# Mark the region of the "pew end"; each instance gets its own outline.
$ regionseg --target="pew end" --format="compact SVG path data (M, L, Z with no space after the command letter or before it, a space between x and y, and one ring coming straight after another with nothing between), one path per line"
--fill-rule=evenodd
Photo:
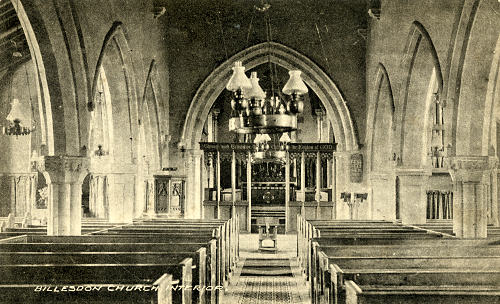
M172 298L172 275L166 274L164 274L157 280L153 283L153 285L158 286L157 303L160 304L171 304L173 303Z

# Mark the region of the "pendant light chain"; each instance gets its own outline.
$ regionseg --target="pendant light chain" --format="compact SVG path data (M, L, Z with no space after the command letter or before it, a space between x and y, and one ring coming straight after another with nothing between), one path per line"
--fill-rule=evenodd
M266 29L266 37L268 45L268 63L270 72L271 88L271 96L272 100L275 99L274 78L271 59L271 26L270 21L269 12L270 11L266 10L264 18L265 19Z

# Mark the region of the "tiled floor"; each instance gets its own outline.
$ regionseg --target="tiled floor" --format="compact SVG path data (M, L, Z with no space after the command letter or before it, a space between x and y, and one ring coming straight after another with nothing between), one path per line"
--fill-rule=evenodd
M240 261L237 269L231 279L229 285L221 299L221 303L248 304L258 303L269 304L294 303L310 303L308 287L297 265L296 254L296 235L278 235L278 253L262 253L258 252L258 234L240 234ZM244 265L246 259L288 259L292 270L293 276L240 276L241 270Z

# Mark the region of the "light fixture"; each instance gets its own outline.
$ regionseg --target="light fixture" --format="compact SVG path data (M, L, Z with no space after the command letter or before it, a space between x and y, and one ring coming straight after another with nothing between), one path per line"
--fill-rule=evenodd
M11 105L11 110L8 115L6 119L9 121L9 125L7 127L3 126L3 134L8 135L12 135L19 136L31 134L32 128L27 127L23 126L23 122L27 120L21 108L21 105L18 99L13 99Z
M226 86L226 89L232 91L234 96L231 102L232 113L229 123L229 130L241 134L250 134L254 133L267 134L290 132L297 130L297 115L303 111L303 102L300 96L308 92L308 88L301 79L301 71L297 70L293 70L289 71L290 78L283 88L282 92L291 97L285 101L274 95L268 98L258 83L259 79L256 72L252 72L250 79L245 75L245 68L239 60L234 64L232 76Z
M233 73L226 86L226 89L233 92L234 96L231 102L232 111L229 123L229 130L241 134L267 134L291 132L297 130L297 115L303 111L303 103L301 96L307 93L308 89L301 77L301 71L297 70L289 70L290 78L281 91L290 96L285 99L278 96L281 94L275 94L275 83L276 71L271 62L271 23L269 15L270 4L264 1L261 7L255 6L256 11L264 14L264 19L266 27L266 36L268 47L268 61L270 72L271 91L268 99L259 84L259 79L256 72L251 72L250 80L245 73L245 68L241 61L236 61L232 69Z
M280 137L278 142L277 140L276 142L277 136L272 134L274 141L269 134L256 134L254 141L254 150L252 154L252 160L255 162L263 162L267 161L280 162L285 162L286 157L286 153L288 149L288 144L291 140L288 133L284 132Z

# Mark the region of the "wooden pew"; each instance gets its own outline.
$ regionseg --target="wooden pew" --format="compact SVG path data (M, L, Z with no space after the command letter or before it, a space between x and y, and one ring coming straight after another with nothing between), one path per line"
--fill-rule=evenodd
M452 304L457 303L500 303L500 288L498 285L486 286L469 285L447 286L438 285L436 286L387 286L359 285L349 279L346 283L346 303L352 304L383 303L407 303L411 304L415 303L448 303Z
M23 241L35 241L35 243L7 244L0 244L0 251L10 250L11 251L51 251L55 252L60 251L73 251L78 250L88 252L95 250L116 251L120 250L129 252L136 251L142 251L146 252L155 251L170 251L170 252L182 250L182 243L172 243L172 239L152 238L156 242L151 242L151 238L146 235L144 236L138 236L134 238L114 237L110 239L108 236L69 236L61 237L39 236L28 236L24 237ZM203 243L197 243L196 248L193 252L198 249L203 245L208 246L209 251L207 264L206 279L205 281L209 282L210 286L219 286L223 284L217 280L218 261L217 256L217 244L216 240L206 236ZM215 294L208 294L210 303L215 303L217 299ZM190 250L194 245L188 243ZM108 243L99 243L107 240ZM199 274L201 279L204 274ZM117 240L122 243L114 243ZM150 241L150 243L143 243L146 241ZM42 241L46 243L36 243ZM83 241L88 243L80 243Z
M305 250L299 250L303 264L310 269L309 273L313 303L320 302L318 292L324 292L324 279L320 268L328 268L329 259L324 255L321 262L315 249L320 246L329 246L336 245L337 249L348 244L381 246L378 244L415 244L425 242L434 244L451 239L442 234L436 233L428 233L424 230L415 229L411 227L402 227L385 223L369 223L365 225L358 225L361 223L341 223L328 221L312 224L298 217L298 236L297 243L302 245ZM449 259L438 257L427 257L413 256L399 257L373 256L374 249L369 246L363 246L371 250L371 256L362 257L340 256L337 262L343 267L354 267L358 269L365 267L372 267L376 268L383 267L409 267L418 268L423 266L436 267L448 266ZM495 264L492 266L500 266L498 257L492 259L481 257L472 260L469 255L461 256L456 249L455 256L451 258L457 267L466 265L470 266L483 267L486 263ZM485 252L495 254L494 250L488 248ZM484 242L473 242L479 244L486 244ZM336 251L336 256L340 255Z
M46 252L42 253L38 252L4 252L0 253L0 265L27 265L50 264L56 265L63 264L90 264L109 265L113 264L128 265L136 264L143 265L147 264L152 265L176 264L188 258L191 259L192 268L196 269L191 272L191 282L193 286L198 286L199 288L193 289L193 295L196 303L205 303L206 275L206 248L201 248L194 252L138 252L134 253L130 252ZM185 281L183 277L178 279Z
M54 246L58 246L58 250L63 250L68 248L67 242L73 243L77 242L79 244L73 245L74 249L82 249L86 252L90 252L100 247L99 250L105 250L106 245L110 246L116 245L123 249L127 247L127 242L137 242L145 245L160 242L165 242L173 245L184 239L188 239L195 242L202 242L212 238L214 236L211 228L215 228L218 239L222 241L218 244L214 242L217 251L216 255L221 257L210 262L211 273L219 272L220 281L223 282L227 281L229 273L234 267L237 257L238 250L237 246L238 242L237 237L232 239L229 235L238 236L237 222L237 218L229 221L225 221L221 227L221 221L210 223L204 223L198 226L196 222L186 223L182 220L174 224L169 220L164 223L158 223L154 221L148 224L140 223L135 223L136 227L129 225L118 227L107 227L99 232L95 232L88 236L70 237L54 237L40 236L35 233L28 236L22 237L24 240L18 238L10 240L17 242L26 242L26 245L18 244L1 244L9 246L18 245L24 246L24 249L34 244L39 245L37 251L42 251L44 246L48 251L50 245L54 251ZM211 278L211 286L220 286L216 278ZM47 245L55 241L60 244ZM82 263L85 261L83 257L79 257ZM83 246L92 246L92 249ZM6 247L0 251L8 250ZM29 232L26 230L17 232ZM36 232L41 232L41 228ZM21 248L17 247L16 251ZM117 241L121 243L116 244Z
M343 286L342 282L330 282L329 278L345 279L338 275L338 269L365 268L380 268L385 269L398 268L419 269L432 267L437 269L444 268L469 268L474 267L480 270L486 266L500 269L500 246L493 246L479 247L469 244L474 243L468 240L458 240L445 243L439 246L435 245L403 246L394 245L372 246L320 246L315 242L314 246L317 257L312 261L312 293L319 300L319 293L327 295L327 289ZM333 263L336 268L330 269ZM336 296L338 292L336 288L334 293Z
M177 283L192 286L191 279L191 259L187 258L179 263L155 264L68 264L24 265L0 265L0 273L4 274L0 279L0 289L3 298L7 290L29 299L34 297L36 302L53 303L55 299L51 298L52 294L44 292L42 296L35 296L36 286L71 286L91 285L96 286L112 284L114 286L146 285L150 286L155 284L156 278L161 278L166 273L172 274L171 284L175 287ZM173 292L172 303L191 303L191 291L188 287ZM143 297L148 297L142 289L122 294L114 293L117 298L107 295L113 303L113 298L122 303L134 292L142 293ZM85 301L86 293L72 293L67 302L82 303L81 295ZM158 288L158 292L169 291ZM104 302L109 299L100 299ZM176 278L180 278L179 282Z
M455 285L460 286L464 285L485 286L493 285L500 280L500 269L494 269L490 270L483 267L478 269L472 268L407 268L385 269L377 268L373 269L365 268L341 268L334 264L330 264L330 276L325 279L325 290L321 291L329 298L329 303L345 303L345 282L351 280L360 285L369 286L377 285L398 286L419 286L423 289L427 286L435 286L443 284L450 286ZM317 290L316 297L321 290Z

